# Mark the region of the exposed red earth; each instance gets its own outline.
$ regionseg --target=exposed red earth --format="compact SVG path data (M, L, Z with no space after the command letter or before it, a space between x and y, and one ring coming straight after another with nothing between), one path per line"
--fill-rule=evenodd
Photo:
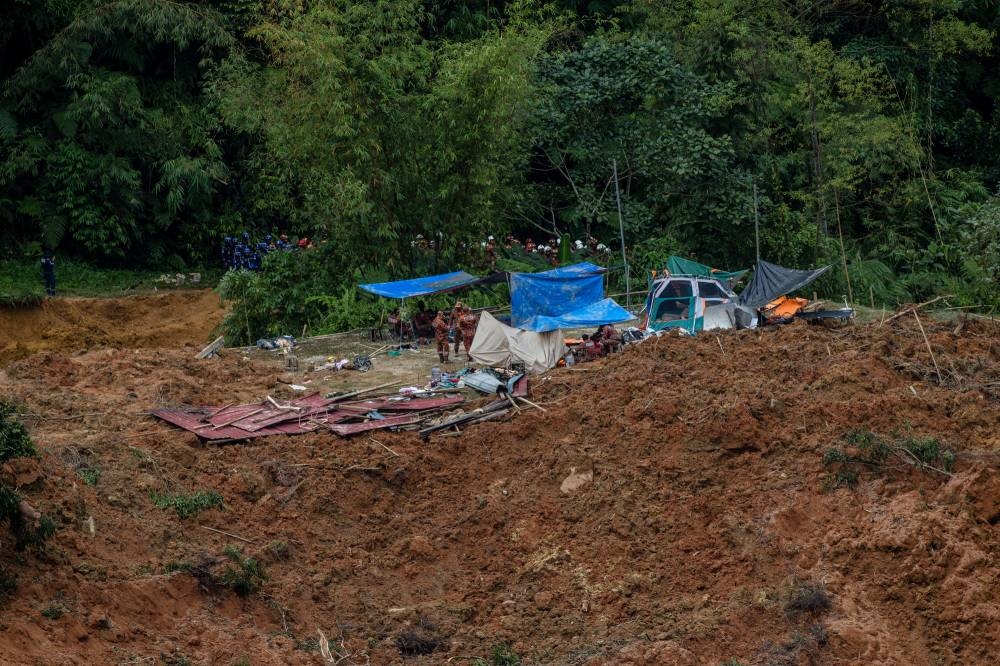
M774 330L704 333L695 338L667 337L632 346L611 358L549 373L532 381L530 399L544 407L468 428L461 437L380 432L344 440L330 433L267 437L215 447L147 415L152 408L253 402L286 389L279 360L232 353L199 362L194 357L222 316L216 295L193 292L164 306L142 304L147 316L183 325L159 336L128 314L130 303L73 308L94 319L86 344L36 348L31 339L53 336L0 312L0 329L17 332L21 351L4 357L0 395L25 405L25 421L43 456L2 470L59 528L43 551L18 558L5 535L0 543L0 562L20 576L19 589L1 603L0 653L8 664L414 664L467 664L505 643L527 664L993 664L1000 644L1000 327L989 321L923 322L934 358L912 316L834 331L798 323ZM852 431L873 432L889 442L929 437L956 454L952 470L919 468L898 450L881 465L859 465L855 487L837 486L836 465L823 465L830 448L857 455ZM228 545L264 563L269 578L258 592L242 597L218 582ZM153 503L153 495L217 491L224 504L184 518ZM318 630L329 639L333 662L320 655ZM79 469L100 469L95 485L85 484Z

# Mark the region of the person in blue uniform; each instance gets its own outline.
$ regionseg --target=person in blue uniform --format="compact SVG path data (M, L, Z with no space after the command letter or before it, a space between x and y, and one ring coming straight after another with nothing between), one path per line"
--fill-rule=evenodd
M222 252L222 259L224 268L229 269L234 268L234 261L235 239L228 235L224 237Z
M42 270L46 293L49 296L56 296L56 290L55 265L55 260L51 251L46 250L43 255L41 262Z

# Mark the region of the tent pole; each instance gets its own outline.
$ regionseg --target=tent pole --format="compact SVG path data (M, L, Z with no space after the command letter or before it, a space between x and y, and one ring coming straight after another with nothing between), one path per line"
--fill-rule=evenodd
M616 197L620 231L621 249L625 271L625 275L627 298L627 309L631 310L631 292L629 284L630 279L629 274L630 272L625 249L622 210L620 196L620 191L616 163L616 159L613 157L613 171L616 188Z
M755 228L756 261L759 266L760 261L760 252L759 229L758 195L756 183L753 181L753 196L754 206Z

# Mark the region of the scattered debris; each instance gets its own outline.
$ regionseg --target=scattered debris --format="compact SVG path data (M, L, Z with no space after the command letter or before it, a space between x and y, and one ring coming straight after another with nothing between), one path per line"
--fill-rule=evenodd
M268 395L261 403L242 405L227 405L221 408L207 407L196 409L157 409L150 412L155 416L174 425L194 433L201 439L219 442L238 441L275 434L296 435L325 428L343 437L371 430L414 425L426 420L433 413L462 403L465 399L459 395L417 398L395 395L344 403L346 397L368 391L358 391L351 394L325 399L316 392L283 404ZM380 412L389 412L388 417Z
M287 350L295 347L296 343L295 338L290 335L284 335L269 339L264 338L257 340L256 347L265 350Z

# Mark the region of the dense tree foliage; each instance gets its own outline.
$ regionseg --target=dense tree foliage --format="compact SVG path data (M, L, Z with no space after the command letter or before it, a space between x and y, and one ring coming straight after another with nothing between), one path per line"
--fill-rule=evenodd
M0 236L9 255L47 244L95 262L177 266L215 261L222 235L244 229L325 239L324 251L307 262L323 279L296 279L295 322L310 319L307 297L339 298L357 277L398 276L483 262L478 243L487 234L618 237L616 190L620 188L626 241L638 270L677 252L731 268L753 261L754 187L759 195L762 254L793 266L837 262L823 289L889 303L947 291L971 302L996 301L1000 134L999 11L983 0L901 0L890 3L800 0L475 1L427 0L229 0L16 0L17 11L0 18L3 88L0 111ZM435 242L432 250L413 242L418 234Z

